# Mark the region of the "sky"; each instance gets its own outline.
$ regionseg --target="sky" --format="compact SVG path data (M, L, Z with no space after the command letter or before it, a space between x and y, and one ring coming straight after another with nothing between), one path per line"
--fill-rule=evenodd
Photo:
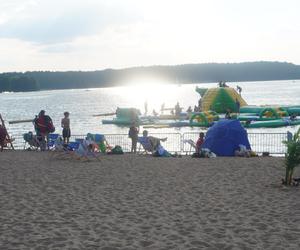
M78 70L99 70L109 68L124 68L136 66L185 64L189 63L261 61L284 61L300 64L300 25L299 18L300 0L83 0L0 0L0 72L47 70L55 71Z

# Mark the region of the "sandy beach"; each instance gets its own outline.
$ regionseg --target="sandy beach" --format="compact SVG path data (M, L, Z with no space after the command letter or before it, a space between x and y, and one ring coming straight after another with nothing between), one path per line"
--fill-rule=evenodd
M0 249L100 249L104 250L131 249L253 249L300 249L300 210L299 187L285 188L280 185L280 181L284 174L284 159L275 157L246 159L237 158L193 159L188 157L178 158L156 158L149 156L124 155L118 156L103 156L101 162L94 161L86 162L53 158L49 153L33 152L16 152L8 151L0 154Z

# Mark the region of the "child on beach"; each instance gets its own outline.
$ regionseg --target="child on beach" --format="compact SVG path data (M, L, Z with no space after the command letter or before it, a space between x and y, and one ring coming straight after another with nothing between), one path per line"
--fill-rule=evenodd
M129 139L130 137L132 141L131 152L132 153L136 153L137 147L138 137L139 131L139 127L137 127L135 123L133 123L129 130L128 137L129 135Z
M200 132L199 137L196 143L196 153L198 153L199 155L203 142L204 144L204 133L202 132Z
M64 112L64 118L62 118L61 123L61 125L63 129L63 132L62 130L64 144L68 144L69 143L69 139L71 135L70 125L69 112Z

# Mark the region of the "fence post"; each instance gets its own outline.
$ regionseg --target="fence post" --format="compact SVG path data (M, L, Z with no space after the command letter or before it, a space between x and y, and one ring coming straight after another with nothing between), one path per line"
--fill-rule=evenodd
M293 137L293 134L289 131L287 131L287 141L291 141Z
M181 152L179 153L183 154L184 148L184 142L183 144L184 137L184 133L183 133L181 134L180 135L180 150Z

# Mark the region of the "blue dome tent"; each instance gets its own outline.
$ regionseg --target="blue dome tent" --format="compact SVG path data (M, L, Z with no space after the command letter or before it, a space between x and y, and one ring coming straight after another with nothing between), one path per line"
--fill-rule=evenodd
M202 148L208 148L218 156L234 156L234 152L239 149L240 144L244 145L247 149L251 149L246 130L242 126L238 120L221 120L213 125L208 131Z

